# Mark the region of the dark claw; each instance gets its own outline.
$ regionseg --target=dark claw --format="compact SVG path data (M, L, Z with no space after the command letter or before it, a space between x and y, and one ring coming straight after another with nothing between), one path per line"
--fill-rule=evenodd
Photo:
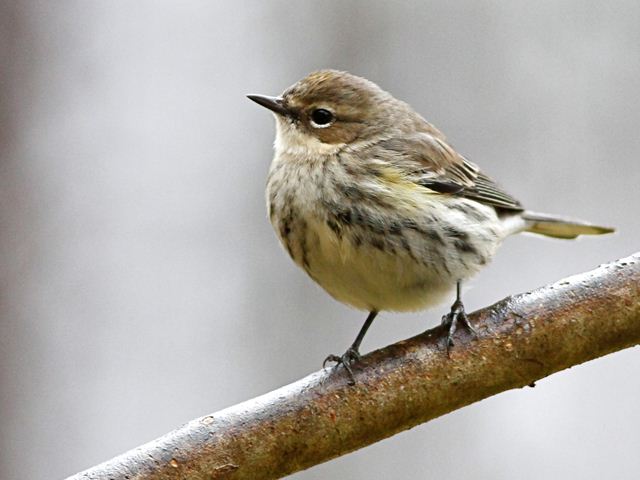
M447 346L447 355L449 355L450 348L454 345L453 337L458 327L458 322L461 322L475 337L479 336L476 330L470 322L464 308L464 306L461 301L457 300L452 306L450 312L442 317L441 325L448 325L449 327L446 346Z
M324 370L325 369L328 362L338 362L338 364L341 360L341 357L338 356L334 354L331 354L327 356L323 362L322 366Z
M349 379L349 384L354 386L355 381L352 369L352 365L359 360L360 360L361 356L357 349L350 347L342 356L338 356L333 354L327 356L323 363L323 368L325 368L328 362L335 362L336 364L334 368L337 368L340 364L344 367L347 372Z

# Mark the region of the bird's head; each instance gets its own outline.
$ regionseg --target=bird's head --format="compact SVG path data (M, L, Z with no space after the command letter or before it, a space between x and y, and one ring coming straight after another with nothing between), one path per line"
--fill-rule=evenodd
M278 97L271 97L260 95L247 95L250 99L274 112L277 120L276 147L290 151L304 149L310 154L325 153L341 148L345 145L360 142L365 143L383 136L391 129L396 130L420 120L424 122L407 104L396 99L369 80L344 72L332 70L323 70L310 74L287 89Z

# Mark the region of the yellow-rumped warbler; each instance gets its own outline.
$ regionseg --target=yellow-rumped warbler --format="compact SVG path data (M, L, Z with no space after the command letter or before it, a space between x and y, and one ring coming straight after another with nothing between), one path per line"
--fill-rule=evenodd
M605 234L613 229L549 215L530 212L448 144L443 134L406 104L365 79L341 71L325 70L310 74L286 90L280 98L249 94L250 99L274 112L276 119L275 155L268 175L266 195L269 217L280 240L293 260L316 282L338 301L370 313L353 344L342 356L330 355L326 361L342 363L352 377L350 365L359 358L359 345L379 310L414 311L439 303L457 285L457 298L442 322L449 325L447 349L452 343L458 321L474 332L465 314L460 295L460 283L474 274L489 261L504 238L523 231L571 240L581 234Z

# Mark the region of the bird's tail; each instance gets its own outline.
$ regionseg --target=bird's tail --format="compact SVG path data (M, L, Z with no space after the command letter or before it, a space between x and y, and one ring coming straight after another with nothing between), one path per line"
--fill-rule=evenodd
M521 218L525 221L524 231L561 239L573 239L580 235L598 235L611 233L615 231L613 228L598 226L579 220L547 214L543 214L529 211L526 211L521 214Z

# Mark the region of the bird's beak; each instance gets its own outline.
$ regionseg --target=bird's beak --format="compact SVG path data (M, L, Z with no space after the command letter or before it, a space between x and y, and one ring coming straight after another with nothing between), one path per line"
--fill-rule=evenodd
M260 95L246 95L249 99L270 110L278 114L286 116L290 116L291 112L284 106L284 100L280 97L275 97Z

